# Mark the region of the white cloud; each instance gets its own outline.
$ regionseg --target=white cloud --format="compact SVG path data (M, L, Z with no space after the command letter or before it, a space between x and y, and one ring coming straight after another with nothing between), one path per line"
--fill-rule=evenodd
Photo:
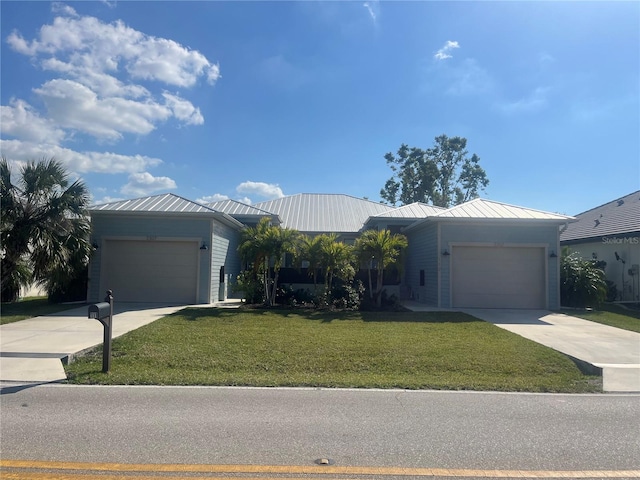
M81 131L100 139L115 140L122 138L122 133L129 133L145 135L154 130L157 122L165 120L171 116L171 109L150 100L142 102L120 97L100 98L89 88L75 81L62 79L55 79L45 83L41 87L34 90L42 99L46 106L50 118L62 127Z
M363 6L367 11L374 25L377 25L377 20L379 13L380 9L378 0L369 0L371 1L363 2Z
M128 176L129 182L121 188L120 193L127 195L133 195L142 196L162 190L169 190L177 188L175 181L168 177L155 177L147 172L143 172L139 173L134 173Z
M139 172L147 168L156 166L162 163L160 159L139 155L125 155L109 152L80 152L49 143L41 143L2 139L0 143L0 153L7 158L15 160L28 161L36 159L54 157L74 172L83 173L93 172L114 174Z
M0 106L0 122L2 134L35 142L48 142L57 143L63 140L65 136L64 130L56 126L54 122L49 119L43 118L27 103L18 99L12 99L9 106Z
M186 124L199 125L204 123L204 118L201 114L200 110L197 108L190 102L177 96L165 92L163 95L166 101L167 106L170 108L176 118L185 122Z
M196 198L196 202L203 204L207 204L220 201L227 200L230 198L226 195L215 193L216 194L201 197L197 199Z
M244 196L246 197L238 198L237 201L238 201L245 204L250 205L252 205L252 200L248 197Z
M162 83L183 89L193 87L201 80L213 85L220 76L219 66L212 63L201 53L170 39L154 37L129 27L121 21L108 23L92 16L81 16L70 6L55 1L51 10L57 15L51 24L43 25L31 40L15 30L6 37L7 44L17 52L30 57L33 65L52 76L33 91L45 108L38 109L21 99L12 99L9 106L1 106L1 137L0 149L7 158L23 161L54 156L74 172L123 173L144 173L131 177L123 191L135 192L175 187L175 182L167 177L153 177L145 170L162 163L160 159L137 155L126 155L110 152L72 150L64 143L73 140L77 148L82 138L77 133L87 134L101 141L118 142L127 134L139 136L147 135L172 118L185 125L201 125L205 121L200 109L184 97L184 93L168 93L162 90Z
M285 197L280 187L276 184L271 184L260 182L246 181L236 187L237 192L242 194L255 195L267 199L275 199Z
M548 94L551 89L544 87L537 87L531 94L516 101L499 105L499 109L504 113L508 114L521 113L527 113L537 111L545 108L548 104Z
M438 50L434 56L435 60L444 60L453 57L450 53L453 49L461 48L458 42L448 40L442 48Z

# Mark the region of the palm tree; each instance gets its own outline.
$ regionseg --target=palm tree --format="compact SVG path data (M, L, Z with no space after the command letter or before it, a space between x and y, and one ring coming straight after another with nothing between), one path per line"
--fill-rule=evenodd
M400 234L392 234L389 230L366 230L356 241L355 246L358 258L362 261L367 261L369 271L370 293L371 291L371 271L374 261L377 266L377 276L376 289L373 295L375 297L377 306L381 306L384 269L393 265L400 266L401 255L408 244L406 237Z
M248 228L242 231L240 244L238 250L244 262L251 264L256 278L261 275L264 286L264 295L265 303L272 306L274 304L278 283L278 276L286 254L295 252L300 234L297 230L272 226L268 218L263 218L256 227Z
M10 164L4 157L0 160L1 228L0 238L2 254L1 267L2 273L1 288L3 301L15 300L20 286L25 285L33 281L44 284L49 292L72 278L87 263L91 249L89 238L90 225L87 213L89 194L84 182L77 180L69 185L68 175L61 163L52 158L37 162L31 161L21 168L18 184L12 184Z
M353 266L353 247L342 242L337 242L337 235L333 234L327 234L322 236L320 243L321 247L320 251L322 267L325 273L325 284L326 292L330 293L332 290L334 278L339 278L346 281L351 280L355 274L355 270Z
M302 261L308 262L308 275L313 278L314 286L314 293L317 294L317 285L318 275L321 269L321 248L324 235L319 235L311 237L303 234L300 239L298 252L297 253L297 263L300 267Z

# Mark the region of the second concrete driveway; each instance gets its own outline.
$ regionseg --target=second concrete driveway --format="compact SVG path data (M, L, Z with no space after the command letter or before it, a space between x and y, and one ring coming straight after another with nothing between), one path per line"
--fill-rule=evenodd
M61 360L83 350L96 346L103 342L103 328L100 322L88 319L88 307L84 306L69 310L0 326L0 381L35 382L52 382L66 379ZM151 304L116 303L114 309L112 337L117 337L186 307Z
M529 339L591 364L602 369L603 381L603 390L611 392L640 392L640 334L633 332L600 324L564 314L538 310L482 309L468 309L464 312Z

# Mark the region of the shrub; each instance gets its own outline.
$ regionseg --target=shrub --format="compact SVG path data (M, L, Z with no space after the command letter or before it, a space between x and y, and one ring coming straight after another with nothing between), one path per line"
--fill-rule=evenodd
M563 252L561 262L561 302L563 306L578 307L583 308L588 306L594 307L604 302L607 296L607 286L604 271L598 267L595 261L581 258L576 252L569 252L566 248Z

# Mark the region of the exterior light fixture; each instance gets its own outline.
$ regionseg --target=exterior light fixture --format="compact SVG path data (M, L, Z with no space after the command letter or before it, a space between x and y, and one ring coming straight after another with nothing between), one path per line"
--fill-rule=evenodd
M97 242L93 242L92 245L91 245L94 251L99 249L99 246Z
M208 250L208 246L203 242L201 247L200 248L201 252L202 251Z
M442 254L444 256L450 256L450 254L448 250L446 249L445 249Z
M557 253L556 255L555 251L552 251L550 255L550 258L557 258Z

